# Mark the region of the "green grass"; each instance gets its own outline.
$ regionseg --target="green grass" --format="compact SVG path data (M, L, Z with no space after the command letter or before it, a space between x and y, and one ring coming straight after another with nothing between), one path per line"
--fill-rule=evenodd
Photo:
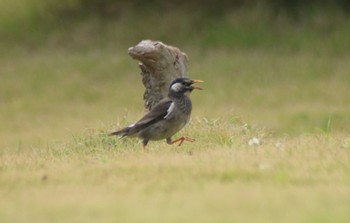
M32 3L25 1L2 1L0 4L19 4L18 17L12 19L10 11L5 16L8 20L1 20L2 28L0 50L0 222L306 222L348 222L350 205L350 115L350 78L348 18L340 16L332 18L313 15L294 24L281 16L273 23L257 11L249 14L239 10L220 17L211 17L204 21L200 14L174 11L162 20L145 12L142 21L129 12L120 20L106 21L95 17L59 23L52 18L38 25L38 11L42 10L39 0ZM160 39L177 46L189 55L189 72L191 77L204 80L204 90L192 93L194 108L191 123L176 136L186 135L196 139L195 143L186 143L181 147L169 146L163 141L150 143L146 153L137 139L118 140L107 136L108 132L133 122L143 114L142 86L137 65L127 54L127 49L145 37ZM158 30L150 33L148 28L160 20ZM260 139L260 145L248 145L252 138ZM24 31L17 25L25 21ZM172 30L180 30L177 35L172 35ZM177 23L172 23L174 16L178 18Z
M148 152L143 152L139 140L118 140L106 136L107 132L132 122L142 115L142 87L136 61L132 61L121 49L90 49L84 52L60 49L54 52L45 48L37 51L17 50L4 57L1 61L0 71L4 77L1 83L0 174L1 222L97 222L140 222L180 222L242 222L348 222L350 170L349 141L349 75L349 58L306 53L288 53L280 54L273 51L249 50L234 51L210 50L205 53L195 48L181 48L190 55L190 72L192 77L205 80L204 91L194 92L192 96L194 107L191 124L178 134L195 137L196 143L186 143L181 147L169 146L164 142L150 142ZM254 137L259 138L263 144L249 147L248 142Z
M347 222L349 215L349 164L350 158L348 145L342 144L342 137L330 137L326 138L322 135L276 138L264 135L265 131L257 129L247 129L238 122L231 123L203 120L194 120L183 133L196 137L197 142L179 147L166 145L165 142L150 143L148 152L143 152L139 143L134 140L118 141L107 136L103 130L90 130L74 136L71 140L61 143L35 147L30 149L22 147L3 153L1 161L1 187L2 199L0 215L2 222L59 222L63 221L76 222L94 222L98 221L111 222L120 221L137 222L142 221L162 222L166 221L175 222L211 222L215 221L226 222L246 221L275 222ZM261 137L263 143L259 146L248 146L247 141L254 136Z
M193 78L205 79L205 91L194 93L194 117L202 117L227 120L239 118L256 125L265 127L279 135L310 133L325 130L330 122L331 131L345 133L349 131L350 121L348 114L350 101L348 84L349 56L314 55L307 53L279 53L264 51L210 51L203 55L195 49L185 49L190 56L190 73ZM117 48L109 50L92 49L84 52L58 50L54 54L51 50L21 51L8 55L2 59L0 71L3 77L1 85L1 110L2 123L0 130L1 145L17 144L19 140L32 143L40 140L69 138L71 134L82 129L114 123L122 117L130 122L142 115L142 94L143 90L136 61L131 60L127 54Z

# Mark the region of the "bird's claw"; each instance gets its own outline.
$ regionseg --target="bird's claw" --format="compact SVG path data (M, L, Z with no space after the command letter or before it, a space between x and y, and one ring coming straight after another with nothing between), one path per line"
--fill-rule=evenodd
M189 137L184 136L182 137L181 137L175 140L170 142L169 144L174 144L178 142L179 142L178 146L181 146L184 141L193 142L196 140Z

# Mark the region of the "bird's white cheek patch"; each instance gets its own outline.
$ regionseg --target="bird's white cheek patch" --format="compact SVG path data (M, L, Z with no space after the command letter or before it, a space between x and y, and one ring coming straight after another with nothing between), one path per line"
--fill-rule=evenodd
M177 92L181 90L182 86L182 84L180 83L176 83L172 85L171 88L173 91Z
M167 110L167 113L165 117L164 115L164 119L165 119L171 114L175 107L175 103L173 101Z
M131 128L135 126L135 123L132 124L127 127Z

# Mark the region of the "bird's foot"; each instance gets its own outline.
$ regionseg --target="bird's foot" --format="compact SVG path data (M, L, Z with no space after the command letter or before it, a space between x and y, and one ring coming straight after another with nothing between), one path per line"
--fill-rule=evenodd
M182 137L181 137L173 141L169 140L167 140L167 143L170 144L174 144L178 142L181 142L177 145L180 146L181 146L184 141L194 142L195 140L189 137L184 136Z

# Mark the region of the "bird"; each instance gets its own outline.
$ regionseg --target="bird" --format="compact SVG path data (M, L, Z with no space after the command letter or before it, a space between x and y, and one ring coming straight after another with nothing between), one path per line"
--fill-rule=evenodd
M149 141L156 141L166 139L167 144L174 144L178 142L180 147L184 141L194 142L194 139L184 136L172 141L172 136L178 132L189 122L192 109L192 103L189 94L195 89L201 90L203 88L192 85L196 83L202 83L202 80L193 80L186 77L181 77L172 81L169 87L168 95L164 98L140 119L136 122L126 127L109 134L111 136L120 136L120 138L127 137L137 137L141 139L144 151Z

